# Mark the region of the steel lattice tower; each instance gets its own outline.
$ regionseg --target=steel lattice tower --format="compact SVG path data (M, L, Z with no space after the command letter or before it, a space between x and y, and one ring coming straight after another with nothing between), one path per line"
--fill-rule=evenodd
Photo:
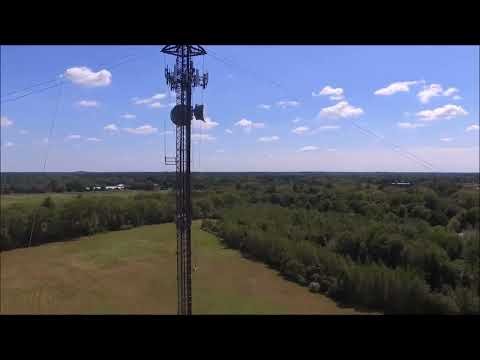
M191 260L191 224L192 220L190 152L191 148L191 123L193 111L191 101L192 88L197 86L206 87L208 80L208 74L200 74L194 67L192 57L206 54L204 48L198 45L166 45L161 52L176 56L176 60L173 72L168 68L164 69L167 83L176 94L176 105L172 111L171 117L176 126L176 158L165 158L165 164L176 166L176 221L177 243L177 265L178 315L190 315L192 311Z

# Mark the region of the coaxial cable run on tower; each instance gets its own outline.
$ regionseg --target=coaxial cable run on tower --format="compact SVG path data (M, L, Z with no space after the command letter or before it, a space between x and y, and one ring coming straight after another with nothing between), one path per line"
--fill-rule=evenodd
M206 88L208 81L208 73L200 74L198 70L194 68L193 57L207 54L205 49L198 45L168 45L161 49L163 53L176 56L176 61L173 70L166 67L165 72L166 81L172 91L176 92L176 104L171 112L171 119L176 127L176 157L165 157L165 165L176 165L176 218L177 240L177 272L178 294L178 315L190 315L192 311L192 296L191 275L192 271L191 258L191 226L192 218L191 189L191 122L193 118L204 121L203 105L196 105L194 109L191 104L192 88L197 87Z

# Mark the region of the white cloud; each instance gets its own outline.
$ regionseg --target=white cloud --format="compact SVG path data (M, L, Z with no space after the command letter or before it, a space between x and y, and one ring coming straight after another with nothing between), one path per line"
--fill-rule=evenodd
M297 117L291 121L294 123L297 123L301 121L301 118Z
M451 87L444 91L440 84L431 84L423 87L425 88L417 94L417 95L422 103L428 103L431 98L437 96L447 96L445 97L453 96L454 101L462 98L457 94L459 91L456 87Z
M422 103L428 103L429 99L433 97L442 95L443 91L442 85L438 84L431 84L427 86L424 86L424 89L417 93L417 95L419 99Z
M460 91L456 88L454 87L450 87L452 88L449 88L445 91L443 93L444 96L452 96L452 95L457 93Z
M250 132L252 128L264 128L266 124L259 122L258 123L245 119L246 118L242 118L242 119L234 124L235 126L239 126L243 128L246 132Z
M150 104L150 107L155 108L167 107L166 106L166 105L159 102L158 100L166 99L168 94L164 93L159 93L147 98L141 99L137 97L136 97L132 99L134 103L134 104L139 105L146 104Z
M123 130L129 133L139 135L149 135L157 132L158 130L159 129L155 128L148 124L145 124L145 125L137 127L138 128L124 128Z
M107 86L111 84L112 78L112 74L107 70L102 70L98 72L94 72L87 67L74 67L66 70L64 74L66 78L76 84L88 87L94 87Z
M210 130L211 129L218 126L219 124L218 122L212 121L212 119L206 116L205 121L197 120L196 119L192 120L192 127L198 129Z
M129 119L135 119L136 117L136 115L127 113L125 114L124 115L123 113L122 118Z
M301 148L297 151L301 152L312 151L318 150L318 147L316 146L305 146Z
M298 127L292 130L292 133L294 133L298 135L301 135L307 132L308 130L309 132L309 128L305 126L300 126L302 127Z
M263 109L268 110L271 108L271 105L261 104L256 107Z
M119 131L118 127L114 124L109 124L104 127L104 130L109 131Z
M18 132L22 135L25 135L29 133L27 132L29 131L22 129Z
M280 138L277 136L272 136L268 137L261 137L257 140L260 142L269 142L278 141Z
M191 138L193 142L206 141L214 141L216 138L208 134L201 134L195 133L197 134L192 134Z
M149 103L149 107L154 108L162 108L168 106L159 102L155 102L150 104Z
M443 119L448 119L460 116L464 116L469 114L462 107L457 105L448 104L438 108L431 110L426 110L418 112L416 114L420 121L431 121Z
M420 127L424 127L426 125L422 123L400 122L398 122L397 125L398 127L408 129L412 129Z
M101 139L94 137L90 137L85 140L87 141L96 142L100 142L101 140Z
M78 102L77 101L77 106L78 105L82 107L98 107L99 105L99 103L97 101L93 100L82 100Z
M480 130L480 126L476 124L471 124L473 125L468 126L466 129L467 132L474 131L478 131Z
M68 135L65 139L66 140L72 140L81 139L81 135L77 135L76 134L72 135Z
M334 148L328 148L327 151L330 152L334 152L337 150Z
M159 100L163 99L167 97L167 94L163 93L158 93L160 94L156 94L150 98L154 100Z
M7 141L5 145L5 147L13 147L14 145L14 143L9 141Z
M418 83L420 82L418 81L405 81L403 82L395 82L391 84L384 88L379 89L374 92L375 95L389 96L394 94L398 92L409 92L409 87Z
M361 115L365 112L360 107L356 108L352 106L346 101L342 101L334 105L329 107L323 108L320 112L318 116L320 117L335 118L339 118L339 117L343 118L356 117Z
M334 88L330 86L327 85L320 91L318 93L312 92L312 96L316 97L321 96L330 96L331 101L332 100L340 100L344 98L344 90L341 88Z
M218 153L223 153L226 151L222 149L219 149L215 151Z
M453 138L440 138L440 141L446 142L450 142L453 141Z
M276 105L284 109L290 107L295 107L300 105L300 103L296 101L292 101L287 100L283 101L279 101L275 104L278 104Z
M47 138L43 138L42 141L42 143L47 144L49 143L49 139Z
M234 132L232 130L228 129L227 129L224 131L228 134L232 134Z
M0 126L3 127L7 127L13 125L13 121L9 119L5 116L1 116L0 121Z

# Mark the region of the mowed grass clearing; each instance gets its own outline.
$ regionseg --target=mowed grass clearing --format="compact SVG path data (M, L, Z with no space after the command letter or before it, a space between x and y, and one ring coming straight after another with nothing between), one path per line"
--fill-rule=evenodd
M1 253L0 309L2 314L176 314L177 306L176 265L176 240L174 223L146 226L124 231L106 233L67 242L55 243L24 249L18 249ZM224 248L220 240L211 234L200 230L200 222L194 222L192 227L193 249L193 261L199 268L193 275L193 314L360 314L352 309L339 307L330 299L322 295L310 293L306 288L285 280L275 271L260 263L246 259L237 251Z
M14 204L23 204L38 205L46 198L50 196L55 203L61 205L66 202L73 199L79 195L86 197L107 197L111 196L126 197L134 197L136 194L145 193L151 194L156 192L148 192L133 190L126 190L124 191L107 191L85 192L75 192L53 193L44 193L22 194L10 194L6 195L2 194L0 197L0 206L5 207Z

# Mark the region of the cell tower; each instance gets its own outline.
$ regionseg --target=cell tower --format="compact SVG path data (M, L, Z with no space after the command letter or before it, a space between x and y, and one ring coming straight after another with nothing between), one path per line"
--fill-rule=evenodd
M196 119L204 121L203 112L203 105L198 105L193 109L191 103L192 88L200 86L205 90L208 80L208 74L200 74L194 67L192 57L206 54L205 49L198 45L168 45L162 48L163 53L176 56L176 61L173 71L166 67L165 72L166 82L176 94L176 105L171 112L171 120L176 126L176 157L165 157L165 165L176 165L176 221L177 243L177 265L178 315L191 315L192 311L191 262L191 223L192 219L191 186L191 163L190 159L191 143L191 122L194 114Z

